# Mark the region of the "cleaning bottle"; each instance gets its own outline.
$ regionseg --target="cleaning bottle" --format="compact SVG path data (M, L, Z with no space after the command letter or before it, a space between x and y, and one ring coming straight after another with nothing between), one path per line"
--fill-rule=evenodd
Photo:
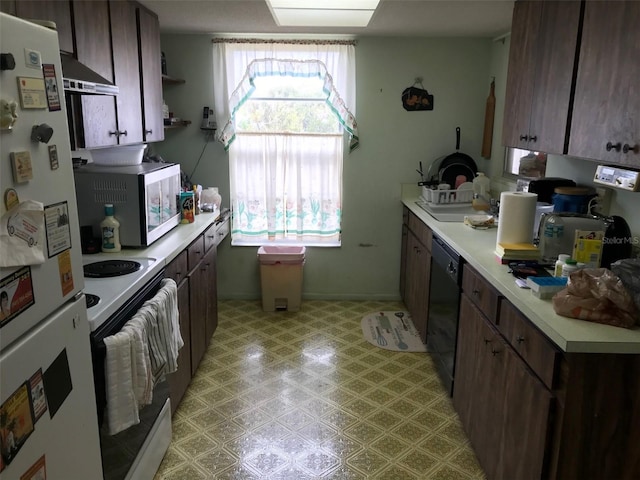
M120 223L114 216L114 208L113 204L105 204L105 219L100 223L102 239L102 252L120 252L121 248L119 232Z

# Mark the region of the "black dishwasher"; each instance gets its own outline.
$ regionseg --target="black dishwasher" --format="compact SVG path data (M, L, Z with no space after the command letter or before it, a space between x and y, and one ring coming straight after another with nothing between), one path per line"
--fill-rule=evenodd
M456 343L457 338L459 305L461 290L463 258L450 246L437 236L433 235L427 330L427 350L432 357L441 380L449 395L452 396L453 386Z

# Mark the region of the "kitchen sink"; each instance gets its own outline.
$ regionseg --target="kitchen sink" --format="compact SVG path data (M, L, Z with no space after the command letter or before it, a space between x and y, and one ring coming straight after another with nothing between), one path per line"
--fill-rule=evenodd
M474 210L471 206L471 203L457 204L435 204L421 201L416 201L417 205L437 220L443 222L463 222L466 215L471 215L480 214L484 212Z

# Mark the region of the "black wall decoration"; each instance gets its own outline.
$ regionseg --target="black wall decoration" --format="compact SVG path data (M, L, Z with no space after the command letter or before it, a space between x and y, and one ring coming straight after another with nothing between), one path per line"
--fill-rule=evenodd
M408 111L418 111L433 110L434 103L434 99L433 95L429 94L422 84L422 77L417 77L413 85L405 89L402 93L402 100L403 108ZM419 84L421 88L416 87Z

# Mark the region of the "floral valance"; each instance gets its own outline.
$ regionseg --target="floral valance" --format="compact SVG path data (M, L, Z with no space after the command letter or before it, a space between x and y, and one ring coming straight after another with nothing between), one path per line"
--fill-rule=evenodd
M326 95L326 102L350 136L350 150L355 149L359 144L359 140L356 120L337 91L324 63L318 60L280 60L271 58L253 60L248 66L240 83L230 97L229 104L230 117L220 133L219 139L227 151L235 138L235 115L238 110L251 96L255 89L254 80L259 77L279 76L304 77L308 78L317 77L324 80L323 90Z

